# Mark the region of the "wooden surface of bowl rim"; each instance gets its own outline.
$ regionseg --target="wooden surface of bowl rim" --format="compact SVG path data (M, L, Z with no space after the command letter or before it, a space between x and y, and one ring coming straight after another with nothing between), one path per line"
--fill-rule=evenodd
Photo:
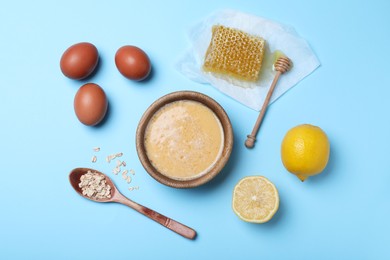
M231 123L228 116L223 108L212 98L204 94L193 91L177 91L163 96L150 105L148 109L144 113L138 125L136 133L136 150L141 163L147 172L157 181L168 186L176 188L190 188L199 186L208 182L216 176L222 170L229 159L233 146L233 132ZM224 144L221 155L218 160L214 165L207 173L203 174L197 178L188 180L179 180L173 179L159 172L151 163L148 158L144 144L144 139L146 127L147 127L150 120L157 111L164 106L170 103L183 100L196 101L211 109L218 118L223 128L224 140Z

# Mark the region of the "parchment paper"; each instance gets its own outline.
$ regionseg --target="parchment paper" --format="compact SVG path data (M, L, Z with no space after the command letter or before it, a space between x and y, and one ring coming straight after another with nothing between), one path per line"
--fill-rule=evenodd
M293 61L293 68L288 72L281 76L275 89L271 99L271 103L277 99L288 90L294 86L305 77L311 73L321 64L305 40L298 35L294 28L260 17L232 10L222 10L211 15L192 27L189 31L189 35L191 46L179 60L176 67L185 76L194 81L205 84L209 84L243 104L255 110L259 111L263 103L273 79L274 71L269 72L265 71L262 79L258 82L248 87L242 87L217 77L210 73L203 72L202 67L205 55L211 39L212 34L212 26L219 24L245 31L250 34L257 35L265 39L267 43L267 55L278 50L282 51L286 55Z

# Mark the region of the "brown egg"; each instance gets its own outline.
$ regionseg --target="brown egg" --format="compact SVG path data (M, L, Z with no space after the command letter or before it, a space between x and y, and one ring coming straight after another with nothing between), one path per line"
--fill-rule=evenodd
M99 124L103 119L107 111L108 103L106 95L103 89L99 85L92 83L88 83L80 87L75 96L74 101L74 109L77 117L81 123L91 126Z
M118 69L122 75L129 79L139 81L144 80L149 74L151 70L151 64L149 59L147 55L144 51L137 47L133 46L122 46L116 53L115 58L115 62Z
M69 78L78 80L83 79L89 76L95 69L98 63L99 56L97 48L93 44L85 42L81 42L83 43L78 43L68 48L63 54L60 61L60 66L61 70L65 76L69 77Z

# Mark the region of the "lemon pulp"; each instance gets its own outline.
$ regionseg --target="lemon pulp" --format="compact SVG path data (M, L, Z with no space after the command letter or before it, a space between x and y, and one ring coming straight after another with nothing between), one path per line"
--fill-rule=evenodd
M238 216L238 217L247 222L258 223L263 223L269 221L277 211L279 206L279 197L278 192L273 183L263 176L250 176L244 178L238 182L233 191L233 199L232 204L233 210Z

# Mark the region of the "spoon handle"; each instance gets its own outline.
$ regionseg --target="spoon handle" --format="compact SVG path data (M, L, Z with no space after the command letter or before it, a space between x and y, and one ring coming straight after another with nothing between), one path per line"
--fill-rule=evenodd
M175 232L180 235L189 239L194 239L196 235L196 231L189 227L169 218L157 212L139 204L123 196L121 196L121 197L117 199L117 202L121 203L131 208L148 217L162 225L167 228Z
M247 138L245 142L245 146L248 148L253 148L256 140L256 136L259 130L261 124L266 112L267 108L276 85L278 81L281 74L282 73L278 71L275 76L267 95L257 119L252 131L251 134L247 135Z
M251 133L251 134L247 135L247 138L245 142L245 146L248 148L253 148L256 140L256 136L259 130L261 124L266 112L269 103L274 90L277 83L279 79L280 75L290 70L292 65L292 62L288 57L284 56L280 56L276 61L274 65L275 71L277 72L271 85L265 100L261 109L261 111L259 115Z

